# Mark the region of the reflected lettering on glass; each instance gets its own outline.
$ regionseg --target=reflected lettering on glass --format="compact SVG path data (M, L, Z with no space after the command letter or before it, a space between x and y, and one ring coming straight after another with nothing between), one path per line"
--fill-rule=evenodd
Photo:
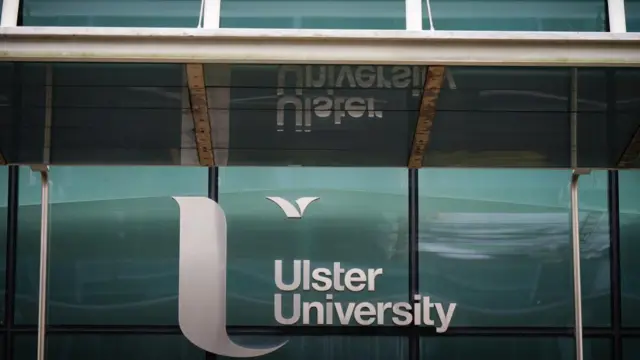
M371 119L383 119L383 105L386 99L378 99L372 91L367 92L357 91L368 89L402 89L411 88L413 97L420 96L425 76L425 68L417 66L326 66L312 66L288 65L279 68L278 75L277 131L284 131L285 106L292 106L295 113L295 132L311 132L312 118L327 119L332 119L334 125L341 125L344 118L357 119L365 117ZM288 85L288 79L294 80Z

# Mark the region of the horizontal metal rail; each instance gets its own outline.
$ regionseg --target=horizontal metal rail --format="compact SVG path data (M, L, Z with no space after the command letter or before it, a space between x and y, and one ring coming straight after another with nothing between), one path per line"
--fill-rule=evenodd
M620 67L640 65L640 33L514 32L510 32L374 30L219 29L57 27L0 27L0 61L186 63L269 64L341 64L414 65L515 66L567 66Z

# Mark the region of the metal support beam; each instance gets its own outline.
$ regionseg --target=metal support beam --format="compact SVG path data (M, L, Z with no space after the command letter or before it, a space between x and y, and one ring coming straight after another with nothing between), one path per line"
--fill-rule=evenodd
M436 106L444 79L445 70L444 66L429 66L427 70L422 98L420 105L417 123L408 164L408 168L418 168L422 167L424 155L430 139L431 130L436 113Z
M427 65L438 64L444 66L571 66L604 67L640 66L640 33L522 32L510 32L371 30L347 30L253 29L155 28L61 27L0 27L0 61L82 62L200 63L255 64L324 64Z
M49 218L49 166L32 166L32 171L40 173L42 190L41 195L41 226L40 249L40 262L38 312L37 352L37 360L45 360L46 354L46 333L47 311L47 306L48 262L49 258L48 254L49 236L48 232Z
M609 31L613 33L626 33L626 17L624 0L607 0L608 9Z
M211 126L209 116L207 95L204 74L204 68L203 64L186 64L186 70L189 93L191 112L193 119L196 145L199 162L201 166L215 166L215 161L213 151L213 146L211 132Z
M632 165L640 159L640 126L639 126L628 144L622 154L617 164L617 167L622 169L631 167Z
M0 27L15 27L18 25L18 21L20 4L20 0L4 0L2 3L2 12L0 18Z
M578 186L579 176L588 172L574 170L571 179L570 187L571 197L571 216L572 238L573 272L574 294L575 328L575 344L576 360L583 360L583 332L582 309L581 278L580 235L579 209L578 194Z
M422 0L405 0L405 10L406 26L406 30L410 30L414 31L418 30L422 30Z
M203 15L203 28L208 29L216 29L220 27L220 18L221 4L221 0L200 0L204 2Z

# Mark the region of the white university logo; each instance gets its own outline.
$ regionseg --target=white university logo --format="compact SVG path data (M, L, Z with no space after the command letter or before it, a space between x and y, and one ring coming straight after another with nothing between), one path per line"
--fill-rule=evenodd
M318 197L303 197L299 198L295 201L297 208L292 204L288 201L280 197L267 197L267 199L272 201L280 207L288 218L295 219L300 219L304 213L307 207L314 201L318 199Z
M274 260L274 284L278 291L274 295L274 319L281 325L309 324L318 325L353 325L354 321L360 326L383 325L390 320L395 326L434 326L438 333L446 332L450 324L456 307L455 303L432 302L429 296L415 295L410 302L366 302L342 301L333 295L345 292L368 292L375 293L378 279L385 276L384 268L363 269L357 268L344 268L340 262L334 262L329 268L325 263L313 267L310 260L294 260L290 262L293 275L288 283L283 277L285 263L281 260ZM207 197L174 197L180 208L179 281L179 325L183 334L195 345L206 351L223 356L242 358L262 356L275 351L288 342L284 341L278 345L264 348L245 347L237 344L230 339L226 331L227 227L225 214L219 204ZM288 218L300 219L309 204L318 197L303 197L295 201L297 208L287 201L278 197L267 198L280 206ZM317 294L325 293L324 301L304 301L302 294L312 290ZM291 299L292 313L284 315L282 306L284 297Z

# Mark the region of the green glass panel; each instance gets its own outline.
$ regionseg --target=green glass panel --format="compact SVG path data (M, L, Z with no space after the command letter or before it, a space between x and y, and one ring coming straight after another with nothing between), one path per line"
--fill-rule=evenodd
M640 358L640 338L624 338L622 344L623 360L634 360Z
M408 347L408 342L405 338L391 337L347 336L328 336L301 336L289 337L286 345L272 353L259 357L263 360L297 360L302 359L311 360L409 360ZM234 342L252 347L267 346L282 343L282 338L271 336L231 336ZM218 356L222 359L232 359L227 357Z
M264 1L252 0L222 0L221 7L221 26L228 28L273 28L316 29L406 29L405 0L341 0L329 1L307 0L268 0Z
M50 334L47 338L47 349L46 356L47 360L136 360L143 359L166 360L205 360L205 353L193 345L181 335L124 334ZM14 342L14 360L35 360L37 356L36 335L16 335Z
M205 78L213 127L212 134L216 163L222 166L314 166L405 167L413 141L426 68L418 66L329 65L245 65L211 64L205 66ZM0 67L0 91L9 100L12 106L0 108L0 148L13 163L41 163L44 157L45 112L47 67L51 70L52 121L50 159L53 165L199 165L188 93L181 64L56 64L18 63ZM570 118L571 70L563 68L451 67L443 84L429 143L429 155L423 158L424 167L570 168L572 160ZM614 168L640 123L637 111L639 71L635 69L588 69L578 70L577 162L580 167Z
M58 0L24 0L23 25L28 26L69 26L92 27L173 27L194 28L198 26L201 2L197 0L171 0L167 1L153 0L140 1L118 0L86 0L80 1Z
M606 8L605 2L594 0L566 0L562 1L548 0L522 0L518 1L510 0L430 0L431 20L429 18L429 8L423 5L423 29L450 30L508 31L605 31Z
M296 167L262 168L227 167L220 169L219 190L219 201L226 214L228 226L228 242L227 321L229 325L276 325L276 311L282 311L282 316L289 319L293 316L295 296L299 295L302 302L319 302L326 305L328 294L333 295L333 303L340 303L346 308L352 303L406 302L409 298L407 245L408 233L408 197L406 169L338 168L300 168ZM292 291L280 291L274 280L275 260L283 260L283 282L288 283L292 281L293 260L311 260L310 268L332 268L337 261L345 269L382 269L383 273L375 278L375 288L370 291L340 291L338 286L324 291L304 291L300 288ZM317 197L304 211L301 218L289 218L276 202L289 202L296 213L301 205L295 201L305 197ZM309 324L326 324L317 320L317 311L312 310ZM281 307L275 307L275 294L282 294ZM382 325L392 325L388 311ZM355 325L355 317L351 316L343 324ZM342 325L336 314L332 325ZM283 200L269 200L268 197L279 197ZM304 324L302 315L296 325Z
M8 167L4 166L0 166L0 314L4 314L5 299L6 260L6 246L7 224L7 204L8 182ZM0 318L0 326L4 325L3 320Z
M307 166L405 166L416 125L425 69L418 66L350 66L346 65L324 66L300 65L250 65L225 68L207 66L207 83L216 105L210 104L211 115L219 125L218 134L229 134L217 138L214 142L222 151L226 143L230 151L219 153L219 163L233 165L266 165L277 166L303 164ZM229 121L225 128L222 121Z
M182 65L168 64L58 64L33 64L23 71L32 71L23 75L23 111L27 114L36 114L26 119L32 125L27 129L32 133L44 133L44 122L29 121L33 118L39 120L44 118L46 83L47 76L51 76L52 118L52 135L51 158L54 164L181 164L181 134L183 118L183 109L189 107L187 89L184 83ZM189 113L188 121L193 126ZM43 157L41 149L38 156Z
M627 31L632 32L640 32L640 0L625 0L624 3L625 8L626 18Z
M571 117L572 71L567 68L449 67L438 102L436 116L431 132L429 147L429 156L425 156L423 165L430 167L496 167L569 168L571 164L571 129L568 125ZM638 84L640 72L635 69L609 69L585 68L576 72L577 163L580 167L601 168L615 167L627 145L640 124L637 112Z
M571 172L542 170L464 170L427 169L419 171L419 227L420 291L423 296L429 296L432 303L457 304L450 326L572 326L574 321L569 179ZM609 240L606 172L598 171L580 178L580 220L582 268L583 319L586 326L609 325Z
M505 337L435 337L433 338L422 338L421 343L421 360L448 360L452 359L461 360L490 359L545 360L575 360L575 349L574 340L570 338L541 338ZM604 339L591 339L587 338L584 342L584 360L606 360L611 359L610 341Z
M182 195L207 196L208 173L206 168L146 167L51 167L49 303L48 315L50 324L177 324L179 209L171 196ZM27 168L22 168L20 176L20 205L17 271L16 322L20 324L34 324L37 318L40 230L40 174L33 173Z
M622 322L624 326L640 326L640 279L637 275L640 269L637 259L640 252L640 244L638 240L640 239L640 190L638 186L640 183L640 171L636 170L619 171L620 225L620 258L622 305Z

